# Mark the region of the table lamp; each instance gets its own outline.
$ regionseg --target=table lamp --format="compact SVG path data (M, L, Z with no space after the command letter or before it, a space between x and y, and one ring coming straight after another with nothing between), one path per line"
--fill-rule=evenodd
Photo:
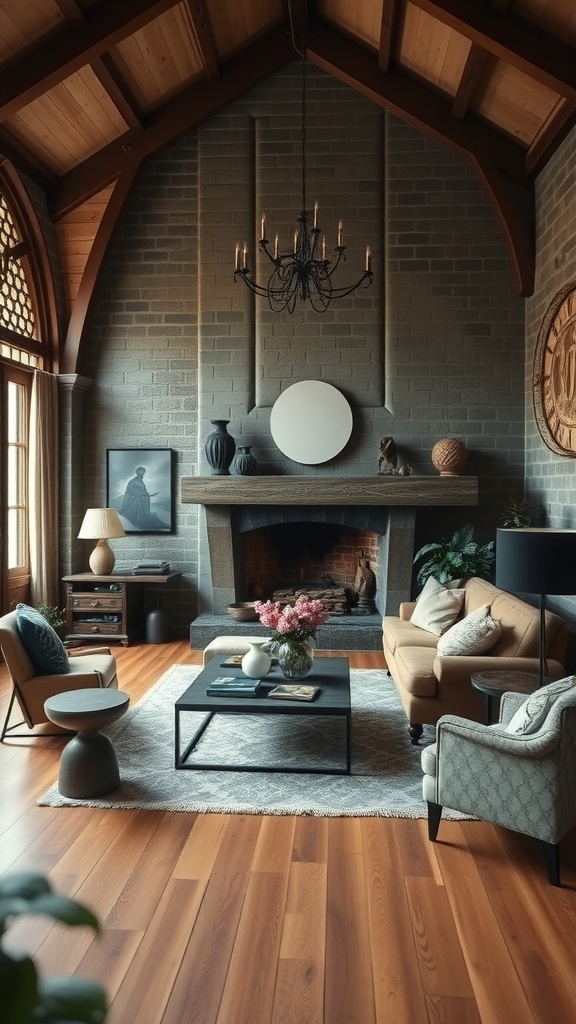
M110 508L91 508L86 510L78 536L82 539L95 539L99 541L89 557L89 564L92 571L95 575L109 575L113 570L115 563L115 555L106 541L110 538L116 538L125 536L125 532L116 509Z
M546 675L545 606L546 595L571 595L576 593L576 529L535 528L521 528L498 528L496 540L496 563L495 582L497 587L513 592L540 595L539 678L539 687L543 684Z

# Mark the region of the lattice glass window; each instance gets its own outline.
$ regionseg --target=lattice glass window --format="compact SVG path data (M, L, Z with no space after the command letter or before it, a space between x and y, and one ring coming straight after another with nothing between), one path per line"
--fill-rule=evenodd
M36 331L34 309L27 282L22 258L26 250L26 245L22 240L6 203L4 196L0 194L0 324L23 337L34 338Z

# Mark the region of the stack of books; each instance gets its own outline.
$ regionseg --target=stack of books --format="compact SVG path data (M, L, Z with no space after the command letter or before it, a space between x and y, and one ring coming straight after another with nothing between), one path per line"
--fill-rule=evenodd
M170 573L170 567L168 562L164 561L156 561L154 562L147 562L136 565L133 570L133 574L138 575L164 575Z
M260 688L262 681L261 679L254 679L247 677L238 677L222 676L216 678L208 686L206 690L207 695L238 697L239 696L255 696Z

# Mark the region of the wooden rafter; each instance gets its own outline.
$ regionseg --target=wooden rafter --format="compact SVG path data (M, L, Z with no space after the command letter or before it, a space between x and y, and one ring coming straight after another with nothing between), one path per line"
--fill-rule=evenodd
M122 2L100 4L89 23L71 26L65 30L54 33L51 45L47 46L45 40L39 45L30 47L15 59L4 64L0 72L0 121L5 120L120 42L174 6L179 0L122 0Z
M105 147L62 178L52 204L52 215L58 219L119 177L126 161L134 157L141 162L151 157L199 125L204 120L295 59L290 36L278 29L243 51L222 67L222 76L207 89L205 82L196 83L177 96L149 118L144 131L127 133Z
M208 81L213 81L220 76L220 69L217 54L216 45L207 10L204 0L185 0L185 4L189 14L195 38L205 70Z
M393 57L394 44L397 28L399 4L398 0L389 0L383 3L378 58L378 63L379 69L383 72L387 72Z
M461 120L466 114L475 91L480 81L489 58L488 53L476 44L472 44L469 52L452 106L452 115Z
M528 75L554 91L576 102L576 63L574 57L574 48L508 10L504 16L492 10L481 0L424 0L412 0L417 7L460 33L485 50Z

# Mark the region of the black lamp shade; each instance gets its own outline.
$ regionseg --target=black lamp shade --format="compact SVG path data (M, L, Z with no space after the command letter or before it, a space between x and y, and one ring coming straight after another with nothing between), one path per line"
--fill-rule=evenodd
M514 592L545 595L576 595L576 530L545 528L497 528L495 582L497 587Z

